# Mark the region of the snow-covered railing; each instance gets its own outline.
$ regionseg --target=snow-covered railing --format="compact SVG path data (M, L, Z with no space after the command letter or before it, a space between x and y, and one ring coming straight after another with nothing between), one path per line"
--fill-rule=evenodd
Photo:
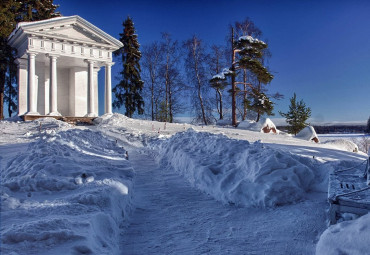
M367 214L370 210L370 196L369 192L370 188L370 157L360 163L352 167L334 171L329 177L329 188L328 197L330 204L330 223L335 224L338 218L340 218L343 213L352 213L358 215L362 215ZM364 170L360 170L365 163L366 165ZM353 170L352 174L347 172ZM360 179L365 177L365 181Z

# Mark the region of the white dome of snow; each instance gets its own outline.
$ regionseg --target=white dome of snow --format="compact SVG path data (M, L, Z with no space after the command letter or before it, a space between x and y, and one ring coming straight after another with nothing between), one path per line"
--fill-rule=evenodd
M297 138L309 141L316 141L314 142L319 143L319 140L314 128L311 126L307 126L299 132L296 136L296 138Z
M253 131L265 133L278 133L278 132L274 123L268 118L260 118L262 119L258 122L252 121L247 120L240 122L237 128L240 129L248 130Z
M359 150L358 146L353 142L347 139L336 139L334 140L329 140L324 142L324 144L328 144L337 149L338 149L351 152L358 152Z

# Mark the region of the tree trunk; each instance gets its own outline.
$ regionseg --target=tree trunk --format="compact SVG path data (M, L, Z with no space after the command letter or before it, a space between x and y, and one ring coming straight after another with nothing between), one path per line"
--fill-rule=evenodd
M158 97L155 101L155 120L158 121Z
M8 105L8 114L10 118L12 114L12 110L10 102Z
M154 121L154 90L153 85L152 83L151 94L151 113L152 121Z
M3 115L4 107L3 109L4 103L4 93L2 90L0 93L0 120L4 119L4 113Z
M6 76L5 70L0 70L0 120L4 119L4 98L5 82L5 74Z
M257 112L257 117L256 122L259 122L260 118L260 114L261 113Z
M155 83L154 78L154 74L152 69L151 74L152 72L151 77L151 84L152 82L151 87L151 111L152 121L154 121L154 81Z
M242 120L244 121L246 119L247 113L247 107L246 103L247 97L247 70L245 69L243 69L243 74L244 90L243 107L243 116Z
M201 94L201 86L199 84L199 78L198 81L198 97L200 102L202 114L202 117L205 125L208 125L207 122L205 114L204 106L203 101Z
M166 93L165 109L165 116L166 122L168 118L169 98L169 80L169 57L168 48L167 51L166 65L165 78ZM169 47L168 44L167 47Z
M172 101L172 94L171 83L168 83L169 87L169 122L172 123L173 121L173 116Z
M202 115L203 121L205 125L209 125L207 123L203 101L201 94L201 88L202 84L199 76L198 63L196 56L196 40L194 37L193 46L193 50L192 50L194 61L194 70L196 75L198 86L198 98L200 103Z
M235 126L237 125L236 110L236 93L235 74L235 60L234 41L234 28L231 28L231 37L232 55L232 65L231 70L233 73L232 77L231 75L232 91L232 125Z
M222 94L220 90L218 89L217 88L217 92L219 96L219 100L220 106L219 108L220 120L224 119L223 118L223 107Z

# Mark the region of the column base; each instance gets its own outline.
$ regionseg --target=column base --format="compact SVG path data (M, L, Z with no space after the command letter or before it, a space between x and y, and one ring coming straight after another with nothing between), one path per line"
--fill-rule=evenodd
M62 116L59 112L55 111L57 112L51 112L46 115L50 116Z
M94 113L89 113L84 116L86 117L98 117L98 115Z
M37 112L33 112L29 111L30 112L27 112L23 115L39 115L41 114Z

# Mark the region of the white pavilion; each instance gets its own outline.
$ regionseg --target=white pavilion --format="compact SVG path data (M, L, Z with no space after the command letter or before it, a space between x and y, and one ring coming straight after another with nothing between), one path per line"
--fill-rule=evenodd
M17 49L18 81L18 115L33 116L39 115L85 117L98 117L98 72L103 65L105 69L105 113L112 113L111 75L112 57L112 52L122 47L122 43L82 18L77 16L60 17L34 22L23 22L19 23L8 39L9 45Z

